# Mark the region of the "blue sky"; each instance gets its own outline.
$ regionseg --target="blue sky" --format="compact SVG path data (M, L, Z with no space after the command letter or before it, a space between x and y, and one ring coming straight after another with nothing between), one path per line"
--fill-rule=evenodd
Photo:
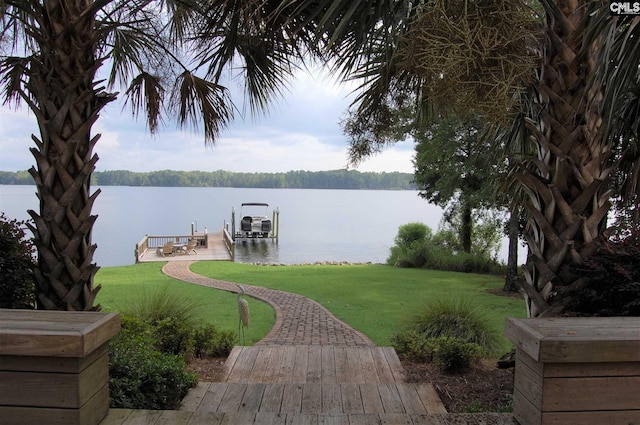
M293 170L305 170L318 171L344 168L347 163L347 141L340 128L339 124L353 98L352 87L338 84L321 72L300 71L284 96L273 103L267 115L255 118L238 116L220 136L214 146L205 146L202 134L188 130L176 130L169 120L157 135L152 136L146 131L144 122L135 120L128 109L123 110L120 100L105 107L92 132L103 134L94 151L100 158L96 166L99 171L121 169L141 172L164 169L213 171L220 169L239 172L281 172ZM35 118L24 105L21 110L15 111L6 106L0 106L0 171L14 171L28 169L35 163L29 149L32 145L31 133L38 135ZM398 171L412 173L413 144L404 142L362 163L357 169L361 171Z

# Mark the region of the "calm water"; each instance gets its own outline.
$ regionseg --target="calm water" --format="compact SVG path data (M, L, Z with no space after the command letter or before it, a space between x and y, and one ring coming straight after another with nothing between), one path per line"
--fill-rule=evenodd
M114 266L134 264L134 246L146 235L167 235L190 234L192 222L199 231L219 232L231 219L231 211L234 206L239 220L241 202L265 202L280 209L280 236L278 245L265 241L238 246L236 261L247 262L278 262L291 264L320 261L385 262L399 226L414 221L423 222L436 231L443 211L421 199L415 191L323 190L288 189L196 188L133 187L107 186L102 188L92 212L99 215L94 228L93 240L98 246L94 259L100 266ZM38 209L34 186L0 186L0 208L9 218L28 219L27 209ZM504 247L500 257L505 258Z

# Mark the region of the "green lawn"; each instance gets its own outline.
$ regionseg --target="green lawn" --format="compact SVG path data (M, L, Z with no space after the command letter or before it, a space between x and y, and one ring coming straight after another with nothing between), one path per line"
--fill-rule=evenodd
M485 312L489 321L503 334L505 317L526 317L525 305L522 299L504 297L491 294L489 290L502 288L504 280L494 276L415 269L404 269L381 265L311 266L262 266L224 262L197 262L191 268L195 273L228 281L246 283L304 295L320 303L342 320L364 333L378 345L390 345L389 336L409 325L430 301L442 298L462 298L470 300ZM505 337L502 344L505 350L510 348L510 344Z
M378 345L389 345L389 336L411 323L430 301L444 297L469 299L487 313L488 320L502 333L505 317L525 317L524 302L520 299L492 295L488 290L501 288L504 280L492 276L412 269L402 269L381 265L314 266L260 266L227 262L199 262L192 265L193 272L224 280L273 288L304 295L319 302L341 319L364 333ZM202 321L211 322L224 329L237 331L237 312L235 295L225 292L178 281L161 273L162 262L121 267L101 268L95 281L103 286L96 300L108 310L124 309L128 300L139 294L165 286L180 296L199 300L203 306L197 312ZM254 343L267 333L273 324L273 310L265 304L250 298L251 322L246 343ZM505 351L510 345L504 338Z
M195 313L196 317L203 323L213 323L222 329L237 332L238 328L238 315L236 295L228 292L200 286L180 281L162 274L161 269L164 263L146 263L129 266L101 268L96 277L95 282L103 286L97 297L97 301L106 311L125 311L129 302L136 297L165 288L175 292L175 297L184 297L195 302L197 306ZM250 305L251 321L249 328L245 331L246 345L252 345L266 335L274 325L274 311L269 305L247 297Z

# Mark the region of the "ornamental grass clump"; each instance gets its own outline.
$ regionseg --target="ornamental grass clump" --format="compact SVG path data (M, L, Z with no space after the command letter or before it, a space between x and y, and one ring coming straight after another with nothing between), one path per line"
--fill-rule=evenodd
M416 318L411 328L394 334L391 338L392 345L403 358L418 362L431 362L437 365L447 372L456 372L469 368L473 361L488 355L495 354L500 346L498 333L492 328L484 315L468 301L453 299L441 299L431 304L423 314Z
M432 302L425 311L416 320L414 326L415 330L426 337L453 337L480 346L485 354L490 355L496 354L500 347L500 340L497 331L491 327L486 315L468 299L454 298L442 298Z

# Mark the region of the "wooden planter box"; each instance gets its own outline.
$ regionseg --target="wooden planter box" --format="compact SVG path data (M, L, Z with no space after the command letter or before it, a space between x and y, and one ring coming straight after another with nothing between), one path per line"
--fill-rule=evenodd
M108 413L108 357L107 342L120 330L120 319L117 313L43 311L29 310L0 310L0 425L35 424L62 425L98 425Z
M522 425L536 424L555 425L620 425L640 424L640 318L578 318L506 319L506 336L514 342L517 348L514 392L514 418Z

